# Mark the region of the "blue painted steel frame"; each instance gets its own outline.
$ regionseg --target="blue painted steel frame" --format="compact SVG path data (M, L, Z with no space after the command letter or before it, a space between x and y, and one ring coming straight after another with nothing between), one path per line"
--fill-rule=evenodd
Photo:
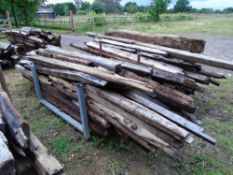
M88 118L87 111L84 94L84 88L83 84L78 84L77 89L77 93L79 104L81 119L81 123L74 119L70 116L65 113L54 105L47 101L48 100L43 99L41 92L39 81L39 79L34 62L28 61L24 63L26 63L31 67L32 75L35 89L37 97L39 102L45 106L53 112L59 116L68 123L78 130L84 134L84 137L86 140L90 138L90 134L89 123Z

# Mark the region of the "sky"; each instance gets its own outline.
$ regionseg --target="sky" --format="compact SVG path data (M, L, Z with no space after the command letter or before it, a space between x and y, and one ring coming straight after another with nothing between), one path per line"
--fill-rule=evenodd
M227 7L233 7L233 0L188 0L190 1L190 5L194 8L199 8L197 9L205 8L222 9L226 8ZM121 3L123 5L128 2L135 2L139 5L148 5L150 4L152 0L122 0ZM47 3L58 3L67 2L71 2L74 0L47 0ZM172 8L176 2L178 0L172 0L172 2L169 8ZM87 0L85 1L93 2L93 0Z

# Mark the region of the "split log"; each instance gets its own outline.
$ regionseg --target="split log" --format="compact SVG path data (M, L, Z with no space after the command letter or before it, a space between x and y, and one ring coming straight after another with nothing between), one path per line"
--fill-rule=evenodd
M3 175L14 175L16 174L14 166L14 158L11 152L8 147L7 140L3 133L0 130L0 174Z
M40 175L59 175L63 173L63 168L59 162L51 155L47 149L38 139L33 133L30 133L30 137L29 148L30 151L33 155L35 160L33 164L34 167Z
M126 39L131 39L142 42L154 44L178 49L185 50L192 52L200 53L204 51L205 43L205 41L204 40L196 39L191 39L174 35L160 35L156 34L156 35L142 33L129 31L119 30L115 31L109 31L105 33L106 35L111 36L118 37Z
M72 57L78 58L86 60L91 61L95 64L106 68L109 70L116 71L120 69L121 67L121 62L117 61L110 60L106 58L85 53L70 51L63 50L60 48L53 46L46 46L48 47L44 50L52 54L56 54L63 55L67 56Z

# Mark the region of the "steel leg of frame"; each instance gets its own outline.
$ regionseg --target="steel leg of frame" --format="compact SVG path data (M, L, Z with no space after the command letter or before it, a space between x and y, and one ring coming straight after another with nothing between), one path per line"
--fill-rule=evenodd
M84 92L84 88L83 84L78 84L77 89L77 93L79 104L79 109L81 117L81 123L74 119L70 116L65 113L60 109L43 98L42 95L39 82L39 77L36 70L35 64L32 62L27 62L27 64L29 64L31 68L33 80L37 97L40 103L42 104L59 116L68 123L78 130L84 134L84 137L86 140L90 138L90 134L89 123L88 118L86 105L85 100Z

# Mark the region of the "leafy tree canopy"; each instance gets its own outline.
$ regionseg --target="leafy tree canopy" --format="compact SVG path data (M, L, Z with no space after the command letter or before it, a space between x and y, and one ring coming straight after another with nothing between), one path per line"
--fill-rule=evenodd
M175 13L180 12L190 12L192 8L189 4L189 1L187 0L177 0L177 1L174 7L174 11Z
M56 14L57 15L63 16L65 15L69 15L69 11L73 11L73 13L76 13L77 8L76 7L73 3L57 3L59 4L55 4L54 7L54 11Z
M135 13L139 11L139 7L138 7L137 3L133 2L127 2L124 7L124 12L131 13Z
M153 0L150 8L149 12L151 16L154 21L158 21L159 19L160 14L166 13L167 11L168 6L171 2L171 0Z
M90 10L91 6L91 4L90 3L85 1L81 1L80 11L81 10L86 11Z
M101 1L95 0L92 5L92 9L95 13L99 14L97 13L103 13L105 9L105 3L104 5Z

